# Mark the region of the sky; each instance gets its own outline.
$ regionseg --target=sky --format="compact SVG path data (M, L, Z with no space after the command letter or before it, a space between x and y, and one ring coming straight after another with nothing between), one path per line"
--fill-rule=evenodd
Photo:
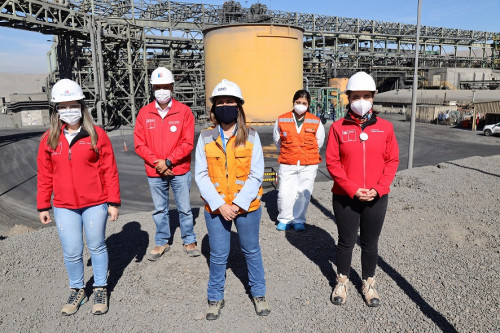
M307 13L353 18L367 19L380 21L417 24L417 16L418 0L385 0L381 1L369 0L304 0L300 1L280 0L264 0L260 1L250 0L246 1L242 0L240 4L247 8L256 2L260 2L272 10ZM421 24L425 26L441 27L494 32L500 32L500 0L421 0ZM52 36L8 28L0 27L0 72L23 74L35 74L48 72L46 55L52 43ZM199 3L222 5L225 0L214 0L186 1L178 0L178 2Z

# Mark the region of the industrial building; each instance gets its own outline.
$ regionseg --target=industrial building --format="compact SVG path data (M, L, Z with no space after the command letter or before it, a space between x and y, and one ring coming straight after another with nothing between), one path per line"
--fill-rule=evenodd
M409 88L413 75L417 25L351 18L270 10L262 3L254 3L247 9L236 1L227 1L221 6L170 1L144 0L124 1L84 0L67 1L0 0L0 26L28 30L54 36L53 48L48 57L50 66L48 88L59 78L73 78L82 85L97 123L109 127L124 124L134 125L137 111L151 99L149 75L158 65L172 69L176 81L174 93L177 99L189 105L199 120L206 117L207 102L205 92L209 91L214 81L230 74L240 78L234 69L242 66L235 59L229 74L211 63L211 44L218 41L210 35L220 35L236 45L241 41L253 41L239 51L249 53L246 61L261 59L244 72L248 76L263 66L276 72L259 77L259 88L251 89L245 80L242 84L250 102L258 95L267 104L273 97L261 95L265 87L284 88L277 93L291 99L290 91L304 87L315 91L315 96L324 104L329 103L338 108L344 104L339 81L360 70L365 70L373 75L380 91ZM419 53L419 86L450 89L470 88L479 89L493 89L499 80L500 50L498 35L489 32L422 26ZM254 121L268 121L283 111L283 106L275 105L276 110L260 110L248 103L250 118ZM283 75L285 66L300 66L300 73L295 73L288 86L273 76ZM293 61L289 62L278 51L284 46L294 48ZM264 51L268 57L261 56Z

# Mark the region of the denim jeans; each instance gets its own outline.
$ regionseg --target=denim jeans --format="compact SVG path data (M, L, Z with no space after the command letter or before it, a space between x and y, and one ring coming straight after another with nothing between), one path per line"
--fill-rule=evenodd
M54 216L63 251L65 265L69 276L70 288L84 288L83 237L84 230L86 241L91 257L94 276L94 286L107 286L108 254L105 239L105 232L108 213L108 204L101 204L81 209L70 209L54 207Z
M193 216L190 203L191 171L183 175L159 177L148 177L148 180L153 201L155 208L153 216L156 226L155 242L157 246L162 246L166 244L171 237L169 219L169 187L171 186L177 206L182 240L184 245L190 244L196 242L196 235L194 231Z
M208 232L210 249L210 269L207 293L208 300L213 301L221 301L224 297L224 288L226 276L226 267L230 249L231 229L232 221L227 221L218 214L211 214L205 211L205 218ZM255 297L265 296L266 292L265 276L259 240L259 230L262 211L260 207L259 209L255 211L238 215L234 220L238 236L241 249L245 257L248 271L249 284L252 296Z

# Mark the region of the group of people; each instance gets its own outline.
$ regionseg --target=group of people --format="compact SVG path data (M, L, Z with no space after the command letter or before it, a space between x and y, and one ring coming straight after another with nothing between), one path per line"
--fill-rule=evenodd
M92 313L98 315L108 312L107 276L108 258L105 240L106 220L117 220L121 201L118 173L111 143L105 131L92 123L92 118L85 106L83 90L76 82L63 78L53 86L51 101L54 105L50 128L42 137L38 151L37 204L41 222L45 224L52 222L49 211L52 207L69 279L70 296L61 311L62 315L73 315L88 298L84 290L83 233L90 253L94 276ZM231 229L234 222L247 266L250 291L257 316L267 316L271 310L266 298L266 282L259 237L264 159L261 143L257 131L247 125L243 106L245 101L241 89L236 83L224 79L214 87L211 97L210 119L214 125L200 132L196 147L194 177L206 206L204 213L210 248L206 320L218 319L224 304L225 271L230 250ZM339 236L337 248L337 282L330 299L337 306L346 302L352 253L360 229L363 294L367 306L378 306L380 301L375 286L374 274L378 255L377 246L387 206L389 188L398 167L398 148L392 125L376 115L372 108L373 98L376 92L375 82L367 73L359 72L350 78L347 87L349 102L347 114L330 127L326 151L327 168L333 180L333 208ZM135 152L143 159L154 206L153 219L156 225L155 245L148 254L149 261L156 261L170 248L169 191L171 186L177 207L184 250L189 257L199 257L190 202L191 172L191 153L194 147L194 118L190 108L173 98L174 77L168 69L160 67L153 71L151 79L155 100L139 110L134 131ZM307 208L310 200L325 138L325 131L319 118L308 112L312 97L306 90L298 90L293 96L291 110L280 116L275 124L273 139L279 151L278 230L305 230Z

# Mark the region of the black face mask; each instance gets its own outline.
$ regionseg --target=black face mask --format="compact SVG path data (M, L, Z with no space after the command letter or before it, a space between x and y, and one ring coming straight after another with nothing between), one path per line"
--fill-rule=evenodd
M226 124L230 124L236 121L238 116L238 107L236 106L232 106L225 105L221 106L216 106L215 111L215 117L218 122Z

